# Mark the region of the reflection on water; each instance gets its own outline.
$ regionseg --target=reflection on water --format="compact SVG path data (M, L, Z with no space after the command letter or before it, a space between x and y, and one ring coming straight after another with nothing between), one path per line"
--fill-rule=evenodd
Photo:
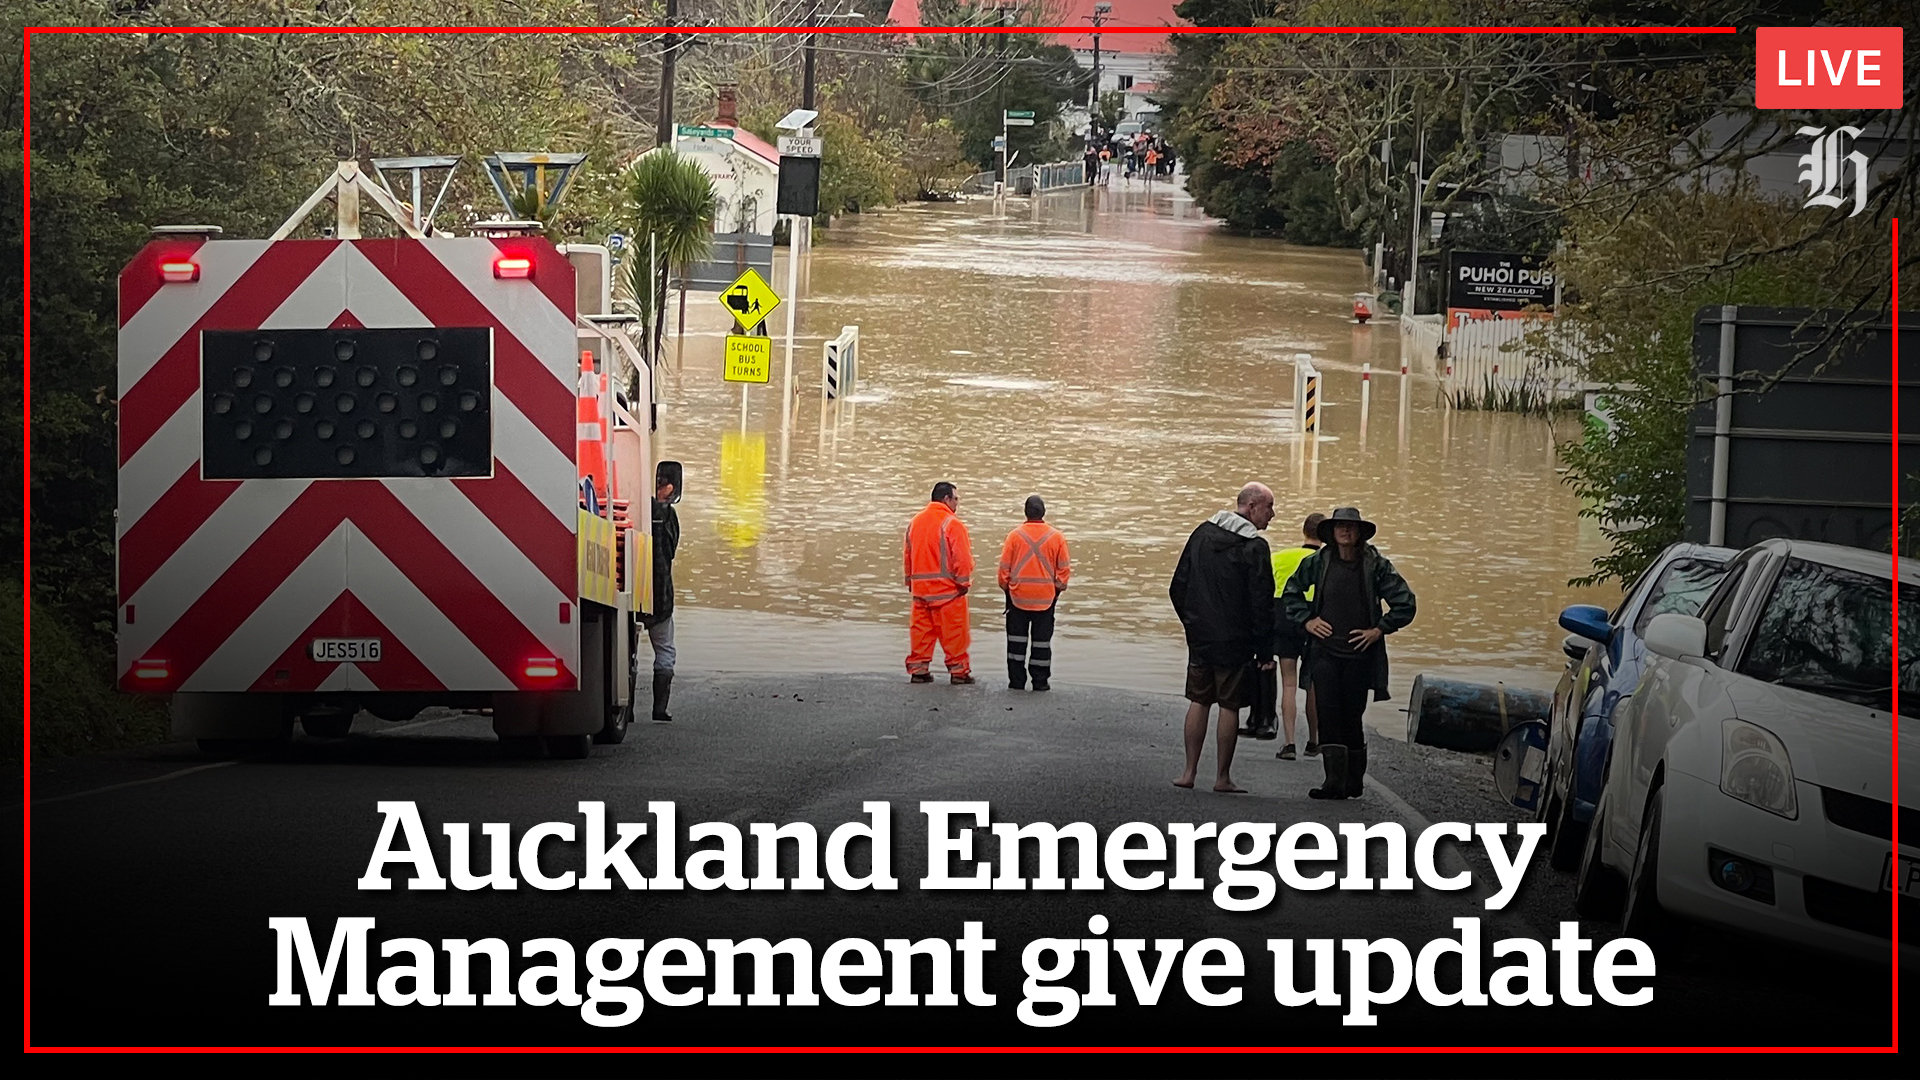
M1430 364L1402 380L1395 325L1354 326L1349 301L1364 279L1356 252L1303 248L1220 234L1181 197L1162 190L1055 195L1036 211L996 217L987 202L908 208L841 221L815 247L799 309L792 431L780 432L779 380L753 388L743 435L737 385L721 381L722 308L695 300L681 369L663 376L660 453L685 461L691 494L680 506L686 536L675 575L682 605L903 624L907 602L900 581L901 532L937 480L955 481L989 595L991 562L1028 493L1041 493L1072 546L1075 577L1060 611L1061 630L1180 651L1166 586L1185 536L1248 479L1267 481L1279 495L1270 543L1291 543L1306 512L1356 504L1381 526L1376 541L1418 590L1420 617L1394 640L1395 658L1415 664L1549 668L1560 659L1553 617L1568 602L1609 602L1613 590L1567 588L1605 545L1557 474L1552 444L1577 432L1574 423L1440 409ZM848 324L861 327L860 382L850 400L828 406L819 401L821 343ZM1292 356L1304 350L1323 372L1323 442L1306 447L1292 433ZM975 634L998 632L999 596L975 598ZM1359 411L1361 364L1375 370L1365 433Z
M712 515L717 534L730 550L752 549L762 538L767 522L766 471L766 445L764 433L728 431L721 438L719 481Z

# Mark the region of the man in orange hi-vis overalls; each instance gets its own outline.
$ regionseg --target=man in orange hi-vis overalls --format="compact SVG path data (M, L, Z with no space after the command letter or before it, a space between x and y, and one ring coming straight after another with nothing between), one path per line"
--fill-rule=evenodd
M966 593L970 587L973 563L968 532L955 514L958 501L953 483L943 481L933 486L930 504L914 518L907 529L904 547L905 581L911 593L910 652L905 663L913 683L933 682L930 667L936 640L943 651L953 685L973 684L968 656L969 620Z
M1031 495L1024 504L1025 522L1010 533L1003 547L998 566L998 581L1007 599L1006 620L1009 689L1025 689L1030 668L1034 691L1049 690L1051 670L1051 646L1056 602L1068 583L1070 568L1067 544L1062 533L1045 522L1045 504L1039 495Z

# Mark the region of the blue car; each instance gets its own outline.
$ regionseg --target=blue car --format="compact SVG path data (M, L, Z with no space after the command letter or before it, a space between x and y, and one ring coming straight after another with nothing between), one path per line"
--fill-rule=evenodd
M1546 797L1538 801L1537 819L1549 825L1546 839L1551 865L1560 870L1575 870L1604 783L1607 760L1613 742L1613 710L1638 687L1648 652L1641 636L1653 616L1669 612L1695 616L1724 575L1727 562L1737 553L1731 549L1684 543L1668 547L1627 591L1622 602L1612 613L1593 605L1571 605L1559 615L1558 624L1572 635L1562 645L1570 663L1556 690L1550 724L1545 782Z

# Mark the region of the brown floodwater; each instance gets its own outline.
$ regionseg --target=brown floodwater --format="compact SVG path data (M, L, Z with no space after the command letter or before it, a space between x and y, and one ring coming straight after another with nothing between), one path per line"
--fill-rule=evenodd
M1563 481L1553 444L1578 435L1577 421L1443 409L1429 363L1402 380L1397 324L1355 325L1349 305L1365 279L1359 253L1230 236L1165 185L1055 195L997 216L990 202L913 206L841 220L821 234L803 268L791 426L782 431L780 396L785 311L774 312L774 382L746 390L721 380L725 311L708 295L692 295L683 357L662 373L659 453L686 463L677 596L701 644L684 662L740 670L830 665L850 670L899 671L905 649L901 533L937 480L954 481L978 562L974 654L988 675L997 669L999 607L991 566L1027 495L1039 492L1072 546L1073 581L1060 606L1061 680L1127 685L1176 682L1184 655L1166 587L1187 534L1253 479L1278 493L1270 544L1293 543L1305 514L1353 504L1381 526L1376 540L1418 593L1418 619L1390 642L1400 684L1420 668L1513 670L1517 681L1549 684L1562 660L1554 617L1566 603L1615 601L1618 588L1569 588L1606 544ZM822 408L821 342L855 324L861 333L859 381L850 399ZM1303 351L1324 372L1323 440L1304 444L1293 431L1293 356ZM1363 428L1361 366L1375 371ZM784 253L772 283L785 292Z

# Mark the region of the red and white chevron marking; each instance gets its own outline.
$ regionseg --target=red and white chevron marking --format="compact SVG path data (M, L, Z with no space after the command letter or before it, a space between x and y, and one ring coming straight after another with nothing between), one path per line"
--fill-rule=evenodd
M545 240L438 238L426 240L154 241L121 274L119 352L118 674L122 688L135 691L508 690L536 685L523 676L530 658L556 659L561 677L537 682L539 689L573 689L578 669L575 379L577 374L573 271L566 258ZM493 476L484 478L202 480L201 330L433 327L490 327L493 335ZM382 659L372 663L318 664L307 658L312 638L382 638ZM530 279L496 279L492 263L505 250L535 260ZM199 264L198 281L162 284L158 263L186 257ZM164 666L164 679L135 678L136 664L145 672Z

